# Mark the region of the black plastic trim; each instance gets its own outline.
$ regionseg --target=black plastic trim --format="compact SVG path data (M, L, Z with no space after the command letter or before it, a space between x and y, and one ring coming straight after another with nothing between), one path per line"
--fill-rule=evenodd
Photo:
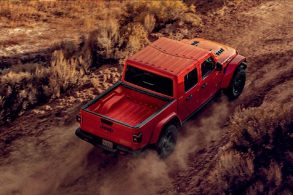
M244 69L244 71L247 67L247 63L245 62L241 62L240 65L240 67Z
M136 154L142 151L142 149L137 150L133 150L129 148L118 144L113 142L114 146L113 149L109 148L106 147L102 145L102 142L103 138L96 136L82 130L83 129L78 128L77 130L76 128L75 134L76 136L85 141L101 148L108 151L112 152L123 151L129 153Z

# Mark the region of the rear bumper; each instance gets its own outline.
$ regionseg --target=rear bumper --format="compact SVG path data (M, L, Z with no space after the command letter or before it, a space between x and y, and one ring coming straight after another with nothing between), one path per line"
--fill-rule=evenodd
M112 152L116 152L120 151L133 154L137 154L141 152L143 150L141 149L137 150L133 150L130 148L114 143L113 148L109 148L103 145L102 144L102 138L91 134L86 132L79 128L75 131L76 136L83 140L92 144L95 146L101 147L103 149Z

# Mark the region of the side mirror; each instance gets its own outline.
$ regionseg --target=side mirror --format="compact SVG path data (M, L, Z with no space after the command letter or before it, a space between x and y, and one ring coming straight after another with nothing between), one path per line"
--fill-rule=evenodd
M216 65L216 70L218 71L222 71L223 67L221 63L217 62Z

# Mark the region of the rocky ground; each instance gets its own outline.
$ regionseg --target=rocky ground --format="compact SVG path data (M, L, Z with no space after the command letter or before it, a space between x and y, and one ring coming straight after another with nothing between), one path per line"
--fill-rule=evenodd
M223 95L210 104L201 112L192 118L183 128L176 151L170 158L164 161L160 160L153 151L149 151L138 157L109 155L75 137L74 132L78 125L74 122L74 118L82 103L94 97L99 92L93 88L84 88L62 97L43 106L35 108L8 125L0 126L0 148L1 152L0 165L0 194L200 194L204 192L209 193L206 189L213 186L207 186L207 177L217 162L217 154L228 141L228 128L229 118L233 113L240 112L239 108L259 107L264 104L270 104L280 100L288 102L292 102L293 87L292 83L293 75L292 55L293 51L293 21L290 15L292 15L293 5L291 1L282 0L262 1L243 3L238 6L226 7L215 12L208 12L209 8L202 4L198 8L202 15L204 25L200 37L222 42L235 48L248 59L247 83L244 91L240 98L233 102L229 102ZM110 79L101 77L101 82L106 81L105 88L112 82L111 72L118 72L118 69L106 67L101 69L101 75L108 74Z

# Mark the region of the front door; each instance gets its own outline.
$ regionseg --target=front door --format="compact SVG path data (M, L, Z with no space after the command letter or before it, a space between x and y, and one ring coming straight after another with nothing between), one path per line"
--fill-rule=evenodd
M220 86L219 87L220 82L219 81L221 72L216 70L215 68L216 66L215 60L211 57L208 58L208 59L204 61L201 65L201 80L199 84L200 86L201 102L203 103L210 99L218 90Z

